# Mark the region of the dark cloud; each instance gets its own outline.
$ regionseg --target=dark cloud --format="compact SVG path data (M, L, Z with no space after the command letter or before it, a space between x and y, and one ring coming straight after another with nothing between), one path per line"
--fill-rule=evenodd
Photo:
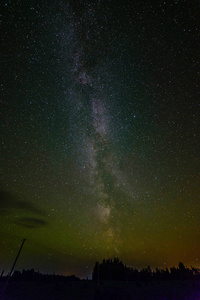
M15 223L25 228L32 229L34 229L42 227L47 225L48 223L45 221L41 219L36 218L32 218L24 217L25 218L21 218L16 222Z
M0 190L0 215L5 214L7 214L10 210L14 209L18 209L24 211L26 211L32 213L41 215L45 215L44 211L43 211L37 207L36 206L36 205L25 201L21 201L14 197L13 195L6 191Z

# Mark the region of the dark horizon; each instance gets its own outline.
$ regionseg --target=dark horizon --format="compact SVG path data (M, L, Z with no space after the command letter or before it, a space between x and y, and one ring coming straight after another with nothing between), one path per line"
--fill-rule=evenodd
M138 269L133 266L127 266L117 257L112 258L104 259L100 262L96 261L91 272L91 276L84 278L80 278L75 274L70 274L66 275L54 273L50 273L40 272L40 270L35 270L34 268L28 269L24 268L20 270L17 268L13 269L12 272L5 273L5 270L2 270L0 278L5 278L11 276L15 280L19 280L22 278L26 279L26 273L28 275L27 279L32 280L35 276L32 275L45 276L50 276L64 278L68 278L71 280L78 280L76 279L85 280L96 280L94 281L103 280L112 280L107 278L103 276L110 274L109 270L101 274L101 267L114 267L112 266L118 267L120 272L124 273L123 268L131 272L129 273L135 273L139 274L146 273L151 276L148 279L149 280L180 280L180 278L183 280L191 280L196 278L200 280L200 268L195 268L192 266L189 267L184 265L184 263L180 262L176 265L168 268L167 267L162 269L157 267L152 269L150 265L144 267L140 269ZM147 280L145 277L129 279L125 276L124 279L116 279L121 280L128 281L126 280L135 281L141 280L142 281ZM163 276L164 272L168 274L168 277ZM176 272L179 271L178 277L176 279ZM97 266L98 264L100 267L100 271L97 271L98 267ZM94 275L96 271L100 275ZM117 275L115 270L113 275ZM186 275L184 279L184 271ZM117 280L113 278L113 280ZM112 279L112 273L111 276Z
M195 268L192 266L186 266L182 261L177 264L169 267L159 268L158 267L152 268L149 264L140 268L137 268L133 266L128 266L117 257L109 258L105 259L105 258L101 261L96 261L89 276L84 277L80 277L75 274L65 274L42 272L40 270L36 270L32 267L28 269L24 268L20 270L20 269L16 267L17 263L25 242L26 242L26 239L23 239L22 243L13 263L11 270L6 273L6 269L1 271L1 278L10 276L16 278L16 274L18 277L24 273L29 273L31 272L35 274L48 276L65 277L72 277L83 280L98 280L97 275L94 276L95 268L96 270L97 266L104 267L104 266L108 267L111 266L119 267L119 271L123 273L125 269L131 272L141 274L146 272L148 273L150 272L156 278L150 278L153 279L160 280L154 275L159 272L162 280L178 280L173 277L174 272L179 271L183 273L186 272L186 276L183 280L190 279L190 280L195 278L200 279L200 268ZM161 276L167 271L168 277L166 278ZM98 274L99 279L104 280L108 280L100 276ZM106 273L110 274L110 270L107 270ZM126 278L124 278L125 281L129 279ZM130 279L135 281L137 279ZM116 271L114 271L115 276ZM144 280L140 278L139 280ZM120 271L120 267L122 270ZM105 276L105 270L104 273Z
M87 278L81 279L73 275L69 276L62 276L55 274L42 274L32 269L31 270L15 271L11 277L0 277L0 295L2 299L14 299L18 298L23 299L65 299L71 297L77 300L83 299L92 300L106 300L104 299L128 300L135 299L133 300L145 299L152 300L164 298L174 300L178 298L185 300L190 299L199 300L200 290L200 272L194 268L187 268L180 262L177 268L173 267L165 270L157 269L153 272L150 267L145 268L140 271L126 266L117 257L112 259L104 259L100 264L96 262L92 275L92 281Z

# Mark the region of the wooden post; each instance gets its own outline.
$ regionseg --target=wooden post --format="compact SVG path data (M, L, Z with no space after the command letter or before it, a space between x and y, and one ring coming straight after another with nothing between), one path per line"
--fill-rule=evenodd
M10 272L8 275L5 285L0 294L2 297L4 293L8 284L13 271L19 256L21 252L23 246L26 240L27 239L23 239L21 246L16 257Z

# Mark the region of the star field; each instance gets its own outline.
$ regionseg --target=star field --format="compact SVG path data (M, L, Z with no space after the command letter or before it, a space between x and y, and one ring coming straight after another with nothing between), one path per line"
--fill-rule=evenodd
M33 268L43 272L89 276L96 260L117 256L127 265L139 268L149 265L153 268L177 265L180 260L188 266L200 267L200 208L199 189L200 165L199 152L199 40L198 1L175 1L171 3L160 1L150 4L144 1L70 1L41 2L37 4L33 1L3 1L2 26L2 71L0 120L1 126L0 182L0 215L1 223L0 266L8 272L22 239L27 238L17 268Z

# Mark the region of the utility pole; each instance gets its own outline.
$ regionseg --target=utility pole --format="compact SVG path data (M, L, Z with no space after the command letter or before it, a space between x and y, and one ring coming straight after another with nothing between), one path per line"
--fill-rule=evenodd
M27 239L23 239L21 246L16 257L10 272L9 272L5 285L0 294L0 296L3 296L4 293L8 284L13 271L17 261L22 249L24 244L26 240Z

